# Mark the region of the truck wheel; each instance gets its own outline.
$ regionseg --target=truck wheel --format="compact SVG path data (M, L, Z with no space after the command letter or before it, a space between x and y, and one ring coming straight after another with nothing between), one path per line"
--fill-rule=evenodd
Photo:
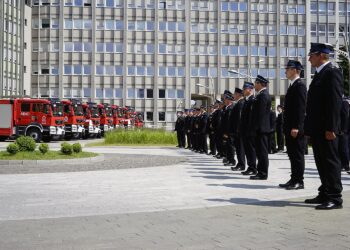
M36 142L40 142L42 138L42 134L40 130L37 128L31 128L27 131L26 135L32 137Z
M1 142L5 141L8 137L2 136L0 136L0 140Z

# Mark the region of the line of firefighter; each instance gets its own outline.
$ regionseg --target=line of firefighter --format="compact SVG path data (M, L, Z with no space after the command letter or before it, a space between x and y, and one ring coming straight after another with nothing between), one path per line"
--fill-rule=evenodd
M284 117L280 116L279 126L283 126L283 132L286 140L287 152L291 166L291 177L289 181L278 186L290 190L303 189L305 164L304 154L307 147L305 138L311 138L315 162L321 181L316 198L304 200L309 204L319 204L314 208L324 210L342 208L341 189L341 169L349 171L349 143L348 139L349 125L349 101L343 98L343 77L340 69L332 64L329 60L329 54L334 51L331 45L319 43L311 43L311 48L309 54L309 61L316 71L308 91L304 82L300 77L303 67L299 61L289 60L285 68L289 84L284 103ZM231 171L240 171L244 175L250 175L250 179L257 180L266 180L268 176L269 161L268 156L269 151L276 152L274 141L276 115L271 110L271 100L267 88L269 81L259 74L254 83L244 82L242 89L236 87L233 94L227 89L223 94L223 101L216 100L207 113L204 107L188 109L178 115L175 128L178 138L179 146L184 148L187 140L187 148L199 153L211 154L218 159L223 158L224 166L231 166ZM280 131L278 137L279 150L284 150L283 142ZM209 134L209 141L210 153L208 153L207 136ZM248 168L244 169L247 161Z

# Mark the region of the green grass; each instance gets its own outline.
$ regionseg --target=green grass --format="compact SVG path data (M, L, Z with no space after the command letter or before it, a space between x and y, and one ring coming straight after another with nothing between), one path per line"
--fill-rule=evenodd
M3 151L1 152L0 153L0 160L49 160L64 159L68 159L85 158L97 156L99 154L87 152L74 153L71 155L65 155L63 154L59 151L50 151L45 154L42 154L42 153L38 151L30 152L19 152L15 155L11 155L7 152Z
M93 143L94 146L99 145L99 146L118 145L126 145L149 146L172 146L177 145L177 140L176 133L167 131L162 129L149 129L129 130L120 129L112 131L106 133L104 139L104 143Z

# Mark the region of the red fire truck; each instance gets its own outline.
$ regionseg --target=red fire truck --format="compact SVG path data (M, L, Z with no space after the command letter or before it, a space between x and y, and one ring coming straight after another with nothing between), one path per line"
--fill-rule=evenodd
M144 120L143 115L141 112L135 112L135 116L134 118L135 120L134 125L135 123L135 128L142 128L144 124Z
M95 137L99 138L101 137L100 120L100 116L99 116L97 104L92 102L87 102L89 103L84 103L82 106L85 119L84 127L85 129L84 139L91 138L95 138Z
M1 116L0 123L0 139L3 140L11 137L15 138L22 135L30 136L34 138L36 142L40 142L41 140L50 141L53 136L61 136L65 134L65 131L63 123L63 111L60 106L43 99L15 98L17 99L0 99L0 112Z
M102 137L105 133L105 132L109 131L113 129L113 113L112 108L110 104L98 104L98 110L100 117L100 128L102 133Z
M74 99L70 99L72 100L62 100L61 102L63 105L64 116L65 132L65 138L69 140L70 139L78 139L83 137L85 133L84 122L85 124L85 118L84 116L82 104L80 100Z

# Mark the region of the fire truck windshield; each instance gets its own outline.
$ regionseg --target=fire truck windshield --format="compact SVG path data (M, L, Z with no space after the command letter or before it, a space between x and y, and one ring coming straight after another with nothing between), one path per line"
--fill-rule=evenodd
M81 105L75 105L73 106L74 112L74 114L77 116L82 116L83 114L83 109Z
M98 118L99 117L99 113L97 107L92 107L91 110L91 117L94 118Z
M52 104L53 116L63 116L63 105L61 104Z
M108 117L112 117L113 116L112 109L107 107L106 110L106 116Z
M43 113L48 114L50 114L50 105L48 104L44 104L43 109Z

